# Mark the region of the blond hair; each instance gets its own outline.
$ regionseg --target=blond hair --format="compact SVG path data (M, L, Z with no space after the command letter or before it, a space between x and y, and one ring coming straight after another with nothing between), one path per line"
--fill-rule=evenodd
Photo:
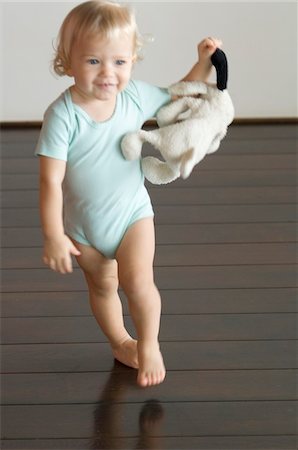
M138 57L140 49L142 45L142 39L138 31L133 11L126 6L107 1L93 0L82 3L71 10L64 20L60 29L57 41L56 52L53 62L53 70L60 76L66 75L70 67L70 59L73 43L84 35L90 37L95 36L99 36L104 39L112 38L122 33L133 37L133 44L134 56Z

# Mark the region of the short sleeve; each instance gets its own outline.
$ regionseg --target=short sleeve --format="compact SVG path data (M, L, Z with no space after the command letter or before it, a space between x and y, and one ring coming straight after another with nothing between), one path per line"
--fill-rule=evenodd
M48 156L57 159L66 161L70 141L71 131L71 121L66 107L64 112L62 107L56 104L54 104L49 107L45 113L43 123L37 144L35 151L35 155Z
M139 106L143 113L144 121L149 119L155 117L157 112L161 107L170 102L171 97L166 88L158 87L142 81L136 80L132 80L129 85L129 88L131 92L136 98Z

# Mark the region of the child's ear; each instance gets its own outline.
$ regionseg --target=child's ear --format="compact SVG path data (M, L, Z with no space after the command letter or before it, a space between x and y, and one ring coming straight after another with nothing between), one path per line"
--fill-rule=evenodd
M69 69L65 69L65 74L70 77L73 77L73 72L71 68L67 68Z

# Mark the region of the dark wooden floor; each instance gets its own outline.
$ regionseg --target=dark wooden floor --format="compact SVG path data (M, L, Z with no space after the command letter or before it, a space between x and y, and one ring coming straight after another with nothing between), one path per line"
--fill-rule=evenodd
M156 213L157 235L156 280L164 300L160 339L168 372L165 384L143 390L135 385L136 371L114 362L107 343L90 312L85 284L77 266L72 275L62 276L51 272L41 264L41 241L37 205L37 161L32 155L38 130L2 130L2 303L2 449L199 449L204 450L297 449L297 368L296 349L297 327L297 265L296 167L296 126L278 126L232 126L219 152L205 160L186 182L180 181L165 187L150 187ZM124 298L127 325L132 328Z

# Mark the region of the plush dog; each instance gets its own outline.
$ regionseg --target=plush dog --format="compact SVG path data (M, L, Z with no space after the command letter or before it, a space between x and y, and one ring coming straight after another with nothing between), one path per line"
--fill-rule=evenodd
M157 122L160 128L150 131L140 130L126 135L123 139L121 145L124 156L127 160L133 160L140 157L143 143L148 142L161 152L164 162L150 155L142 159L142 168L145 176L152 184L165 184L173 181L179 177L186 178L190 175L195 165L201 161L206 155L214 152L219 148L221 140L225 137L228 126L234 118L234 109L232 101L227 90L228 69L226 56L222 50L217 49L211 59L217 74L217 86L200 82L179 82L169 87L169 93L173 96L182 97L161 108L157 114Z

